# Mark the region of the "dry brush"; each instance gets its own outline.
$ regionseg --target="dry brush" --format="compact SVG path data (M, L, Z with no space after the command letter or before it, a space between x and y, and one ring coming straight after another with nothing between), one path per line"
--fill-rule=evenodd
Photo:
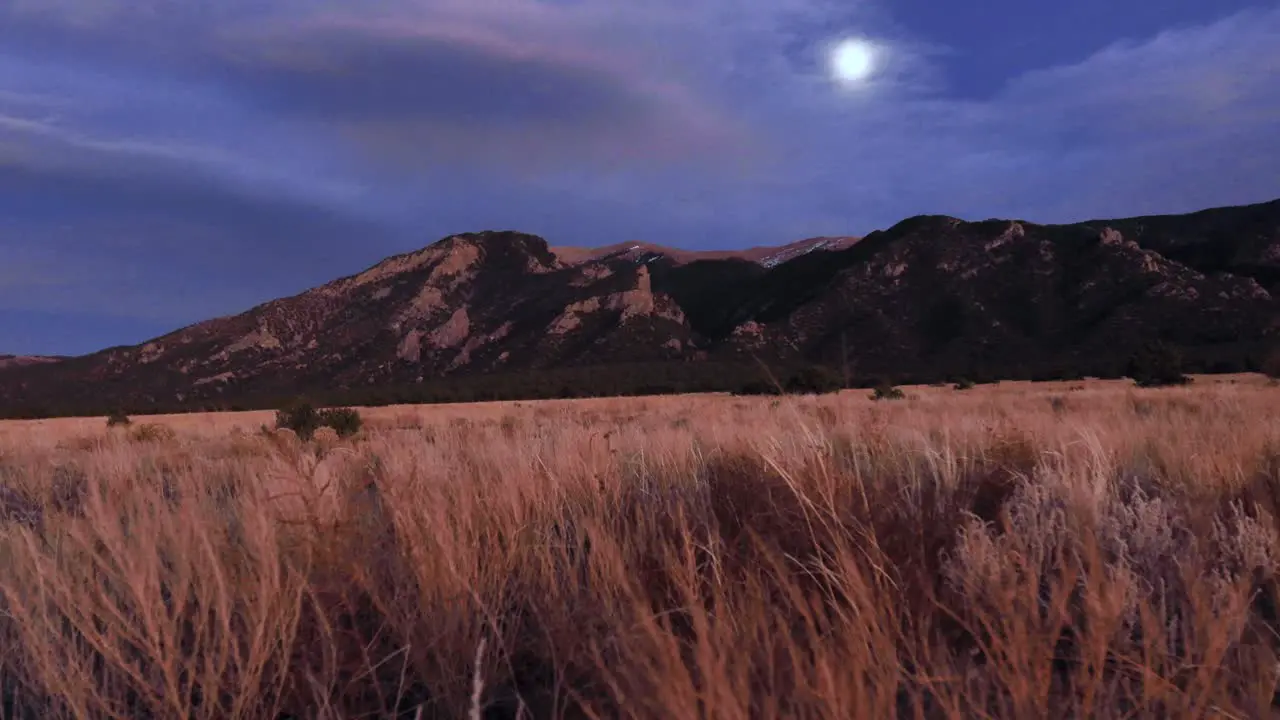
M246 417L158 419L171 432L132 433L74 421L0 426L0 662L6 717L155 718L559 717L709 718L1267 716L1275 702L1279 638L1280 389L1243 380L1156 391L1101 384L909 389L906 401L876 404L860 393L783 400L701 397L388 409L369 413L361 435L303 442L287 433L232 426Z

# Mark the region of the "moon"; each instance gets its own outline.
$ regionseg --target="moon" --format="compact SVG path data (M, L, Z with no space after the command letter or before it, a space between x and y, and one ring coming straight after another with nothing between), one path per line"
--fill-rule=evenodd
M830 52L830 71L835 80L847 85L856 85L870 78L876 72L877 58L877 50L871 43L859 38L847 38L834 44Z

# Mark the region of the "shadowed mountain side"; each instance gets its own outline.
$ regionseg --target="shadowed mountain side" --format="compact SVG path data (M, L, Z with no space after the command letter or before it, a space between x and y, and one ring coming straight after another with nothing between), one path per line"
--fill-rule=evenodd
M1085 224L1094 228L1112 227L1145 248L1155 250L1170 259L1187 265L1203 273L1229 272L1254 278L1274 295L1280 288L1280 225L1276 222L1280 214L1280 200L1255 205L1212 209L1185 215L1152 216L1117 220L1094 221Z

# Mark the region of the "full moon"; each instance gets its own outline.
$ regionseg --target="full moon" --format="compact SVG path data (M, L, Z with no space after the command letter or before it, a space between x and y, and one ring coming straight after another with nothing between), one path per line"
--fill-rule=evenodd
M832 48L830 58L830 69L835 79L845 84L856 84L868 79L876 70L876 49L865 40L851 38L840 41Z

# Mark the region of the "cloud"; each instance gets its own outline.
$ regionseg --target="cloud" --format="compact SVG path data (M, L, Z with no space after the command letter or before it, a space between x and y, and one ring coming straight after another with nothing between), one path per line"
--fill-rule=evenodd
M773 189L790 196L810 190L812 217L826 216L831 230L853 221L882 227L905 215L939 211L967 217L1010 216L1049 222L1144 213L1189 211L1206 207L1266 200L1280 194L1280 87L1274 80L1280 73L1280 9L1239 13L1209 25L1167 32L1148 39L1115 44L1072 64L1015 72L995 94L982 98L954 98L940 91L886 93L875 97L826 98L822 111L786 109L778 114L772 136L788 139L787 165L779 165ZM930 62L919 54L914 62Z
M1043 127L1078 146L1122 144L1133 146L1170 142L1176 145L1191 137L1220 143L1224 135L1275 127L1280 121L1280 47L1273 40L1280 32L1280 8L1269 12L1246 11L1204 27L1165 32L1143 43L1126 42L1113 45L1076 64L1030 72L1011 83L997 102L1014 110L1029 128Z
M66 287L70 280L66 274L59 271L52 263L17 257L25 248L14 248L12 249L0 249L0 296L28 291L36 288L55 287Z
M116 212L125 207L162 212L185 212L199 218L205 205L218 207L238 203L247 207L315 205L317 214L341 215L342 201L358 191L343 183L306 177L303 173L275 168L271 164L209 144L161 139L99 135L77 128L74 117L70 122L6 114L0 101L0 185L8 189L7 199L26 198L31 202L15 212L34 211L50 200L68 206L70 215L104 208Z
M1263 158L1275 145L1264 133L1274 127L1275 31L1280 11L1254 12L1106 49L1073 65L1016 71L996 95L978 99L950 97L941 77L948 50L918 42L879 3L790 0L619 3L600 0L373 0L354 11L343 3L247 0L184 3L69 0L11 3L10 15L35 43L53 38L136 71L163 56L165 72L225 103L215 114L238 126L241 141L251 127L272 139L252 148L219 145L225 155L201 161L231 173L236 160L273 153L283 137L297 138L298 150L265 166L299 168L294 178L260 177L268 187L325 175L375 189L381 199L427 191L446 178L485 180L508 193L511 178L542 192L651 204L654 197L705 197L702 208L672 211L757 218L764 207L811 217L827 231L891 222L894 215L935 210L1059 216L1119 205L1154 206L1171 197L1176 205L1217 197L1201 182L1142 170L1153 163L1241 173L1234 191L1267 192L1263 168L1243 143L1261 142ZM857 93L840 93L824 74L823 53L832 40L850 34L869 37L887 53L882 74ZM777 227L803 227L802 219L774 220ZM1100 191L1108 177L1124 188Z
M332 127L383 161L418 165L483 161L503 165L545 165L568 159L591 163L686 158L718 145L737 130L681 88L651 81L589 54L425 26L418 29L390 29L377 25L345 22L259 34L234 41L225 51L230 59L220 71L227 86L247 95L254 108L283 118Z
M354 13L348 5L322 2L137 3L60 1L49 4L10 2L8 34L0 28L0 38L38 54L60 47L64 53L116 64L124 73L160 75L168 73L236 102L244 110L331 140L335 149L362 152L382 166L389 163L408 170L480 162L523 169L536 165L540 170L567 160L599 166L684 161L749 150L752 144L730 110L710 102L685 82L664 78L660 59L625 38L671 21L661 12L601 13L601 3L548 3L537 0L481 0L475 3L396 1L367 3ZM636 20L629 29L619 25L619 15Z
M206 148L124 139L96 138L43 121L0 115L0 269L0 308L74 312L92 308L94 313L187 322L242 309L245 305L330 279L334 266L370 262L397 248L396 231L380 220L344 210L332 200L336 193L304 193L287 183L267 193L263 183L250 182L254 173L240 167L241 160Z
M760 0L745 6L735 0L620 2L606 0L372 0L359 6L322 0L237 0L172 3L159 0L10 0L0 6L0 39L33 55L68 57L174 87L200 87L270 124L328 140L330 152L346 161L373 160L372 172L467 168L479 164L532 175L558 171L567 165L604 172L645 173L672 167L720 177L758 171L781 147L759 129L781 106L814 107L814 93L832 90L824 75L822 46L846 32L885 24L868 0ZM883 47L893 59L876 86L918 86L928 65L916 61L920 48L887 36Z
M1010 119L1003 123L1007 132L1018 132L1025 142L1051 155L1059 172L1047 175L1061 199L1049 212L1059 216L1187 211L1204 207L1271 199L1280 192L1280 112L1280 46L1273 41L1280 33L1280 9L1246 11L1205 26L1166 32L1146 41L1115 44L1076 64L1028 73L1011 83L993 105Z

